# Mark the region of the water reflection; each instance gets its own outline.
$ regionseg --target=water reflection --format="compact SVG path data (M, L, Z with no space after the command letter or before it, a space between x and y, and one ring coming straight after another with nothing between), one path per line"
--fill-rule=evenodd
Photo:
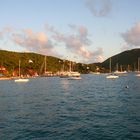
M68 90L70 85L69 80L67 79L62 79L60 82L62 87L64 90Z

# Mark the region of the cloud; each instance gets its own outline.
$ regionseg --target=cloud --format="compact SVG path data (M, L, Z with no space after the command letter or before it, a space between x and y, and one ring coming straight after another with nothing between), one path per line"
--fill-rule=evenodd
M4 39L6 35L7 36L10 36L8 35L12 32L13 28L9 27L7 27L3 28L0 32L0 39Z
M127 32L123 33L122 32L122 36L126 43L131 46L134 47L140 46L140 23L135 24L131 29L130 28Z
M104 17L108 15L110 13L112 6L111 0L85 0L86 4L87 7L94 16L100 17Z
M55 52L54 50L53 52L54 47L51 41L49 40L48 39L47 35L43 32L34 32L30 29L26 29L24 30L23 30L18 33L14 33L12 34L12 38L11 38L13 42L20 46L25 48L29 51L32 51L37 53L51 55L55 55L54 51Z
M3 34L1 30L0 32L0 39L4 38L3 37Z
M89 35L88 30L87 28L83 26L69 25L70 29L72 29L72 33L70 34L64 34L58 31L52 27L50 28L48 28L48 25L46 29L52 33L52 35L53 39L57 42L62 42L60 43L64 44L66 50L74 55L74 56L79 57L80 60L86 62L93 61L91 62L98 60L98 62L101 61L101 57L103 54L103 50L100 48L94 51L89 50L88 48L92 45L92 41L89 39Z
M103 61L103 50L100 48L95 47L97 46L92 47L92 41L90 38L88 29L84 26L69 25L70 31L69 33L63 33L59 31L52 26L46 24L45 27L46 30L43 32L35 32L31 29L13 29L7 28L3 29L0 33L0 37L3 41L8 40L8 43L11 42L15 44L23 50L24 50L41 54L53 56L61 58L65 58L68 56L70 57L67 59L72 59L81 62L89 63L89 62L93 63L94 62L99 62ZM63 51L60 50L64 49L63 50Z
M103 62L104 60L103 53L103 49L101 48L96 48L94 51L90 52L90 57L88 58L91 58L86 60L85 58L84 62L87 63L99 62Z
M79 33L79 35L83 36L87 36L88 35L88 31L86 27L82 26L77 27L76 25L69 24L69 27L74 31Z
M124 43L121 48L121 52L128 50L130 50L132 48L129 44L125 43Z

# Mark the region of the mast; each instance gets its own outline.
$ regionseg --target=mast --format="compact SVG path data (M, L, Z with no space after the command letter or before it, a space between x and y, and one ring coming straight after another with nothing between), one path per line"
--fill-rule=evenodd
M19 59L19 78L21 74L20 71L20 65L21 61Z
M110 66L109 64L110 68L110 74L112 70L111 69L111 57L110 60Z
M140 56L138 59L138 71L140 71Z
M130 70L130 66L129 63L127 67L129 73Z
M117 71L119 71L118 67L118 63L117 62L116 67Z
M64 73L65 70L65 66L64 68L65 62L65 60L63 60L63 65L62 70Z
M134 62L134 66L133 71L136 71L136 64Z
M120 65L121 73L122 71L122 65Z
M45 63L44 61L45 64L44 69L44 75L46 72L46 55L44 59Z
M72 65L70 60L70 72L72 71L72 67L71 69Z

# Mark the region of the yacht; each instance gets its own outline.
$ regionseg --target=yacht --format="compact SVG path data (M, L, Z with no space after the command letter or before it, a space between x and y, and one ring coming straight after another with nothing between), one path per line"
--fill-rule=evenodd
M19 59L19 78L14 80L16 83L19 82L28 82L30 80L26 78L21 78L21 74L20 70L21 72L20 67L21 61Z
M119 78L119 76L112 73L111 70L111 57L110 60L110 65L109 63L110 70L110 74L105 77L108 79L114 79Z
M117 75L111 74L106 77L108 79L115 79L120 77Z

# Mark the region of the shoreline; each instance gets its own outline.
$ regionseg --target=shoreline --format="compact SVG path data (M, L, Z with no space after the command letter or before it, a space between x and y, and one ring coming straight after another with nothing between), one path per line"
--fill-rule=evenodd
M10 77L0 77L0 80L12 80L14 78Z

